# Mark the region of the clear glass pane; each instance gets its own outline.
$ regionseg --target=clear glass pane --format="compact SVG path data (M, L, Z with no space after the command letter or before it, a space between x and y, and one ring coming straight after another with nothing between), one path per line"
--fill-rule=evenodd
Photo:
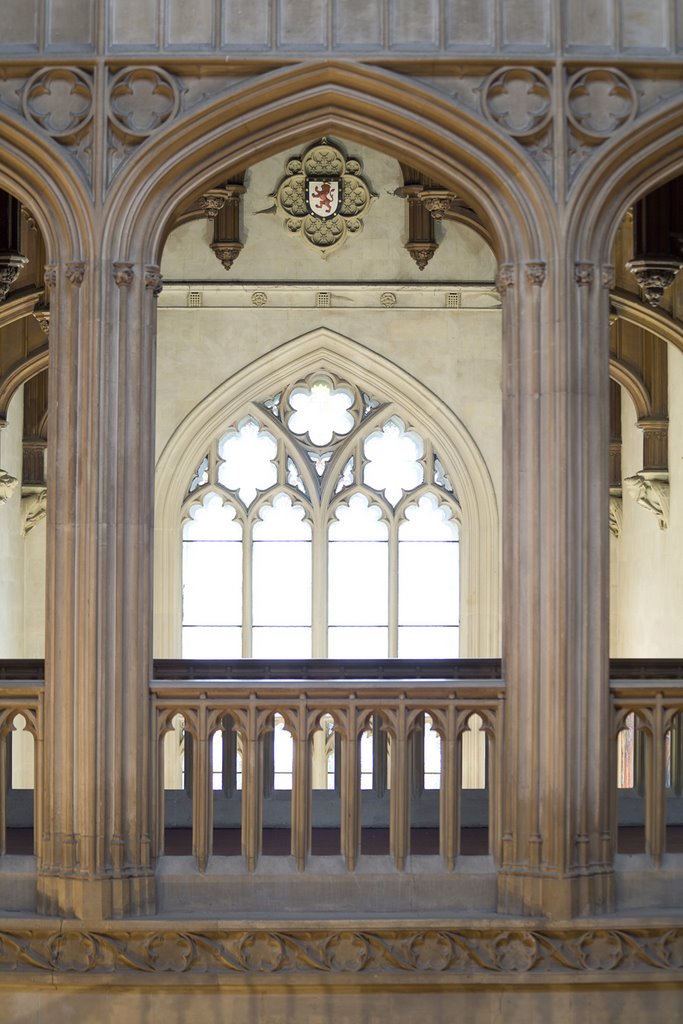
M388 627L347 627L331 626L328 631L328 657L337 659L350 658L388 658Z
M354 426L354 419L349 411L354 401L353 393L347 388L333 388L332 380L322 377L309 387L298 387L293 390L290 397L290 403L294 411L289 418L288 428L297 435L307 434L314 445L327 445L335 434L342 436L348 434Z
M211 491L203 500L202 503L191 506L188 519L183 528L183 540L188 541L240 541L242 537L242 526L236 519L236 509L228 503L224 503L223 498Z
M191 626L182 628L182 657L188 659L234 659L242 657L242 627Z
M219 730L213 734L211 742L212 782L212 789L221 791L223 779L223 733Z
M408 491L420 485L424 478L424 469L419 460L424 452L423 441L415 431L406 431L405 424L397 417L391 417L380 430L370 434L364 444L364 453L368 462L364 469L364 482L375 490L384 491L386 499L395 506L401 498L404 491Z
M374 741L372 730L369 729L362 733L360 743L360 764L361 786L361 790L369 790L373 789L374 769L373 749Z
M431 716L425 714L424 731L424 789L439 789L441 773L441 738L433 728Z
M252 612L254 624L258 626L310 626L312 593L310 523L305 520L303 507L293 504L289 495L279 494L271 504L260 509L260 517L253 530L252 567Z
M457 541L459 534L457 521L454 520L452 507L445 502L441 503L436 495L428 493L421 496L417 503L408 505L405 511L405 518L399 527L399 539L407 541Z
M282 493L275 496L272 503L263 506L259 511L259 520L255 524L253 530L253 539L260 541L271 541L284 540L288 541L303 540L311 540L311 525L305 518L305 511L302 505L293 503L289 495Z
M233 541L183 541L183 625L239 625L242 620L242 543Z
M388 622L388 545L384 542L331 542L329 546L328 581L329 585L328 616L329 625L380 626Z
M296 658L308 658L312 657L311 637L312 631L309 627L256 626L252 632L252 653L254 658L263 659Z
M459 545L453 542L405 541L399 542L399 604L398 619L400 625L457 625L459 620Z
M334 541L348 541L363 540L367 541L388 540L388 528L386 523L382 521L382 512L379 506L369 503L366 497L361 494L353 494L347 503L343 503L338 506L335 513L335 520L329 526L329 540Z
M293 741L291 735L286 729L283 716L277 713L274 716L273 741L274 771L273 789L292 790Z
M222 461L218 471L219 482L229 490L237 491L241 500L248 506L254 499L258 490L264 491L275 484L277 479L277 467L275 461L277 454L277 442L271 434L261 428L257 421L249 416L238 424L237 430L230 431L219 441L219 454Z
M411 659L432 658L457 658L459 654L459 631L458 627L426 626L404 626L398 628L398 657Z

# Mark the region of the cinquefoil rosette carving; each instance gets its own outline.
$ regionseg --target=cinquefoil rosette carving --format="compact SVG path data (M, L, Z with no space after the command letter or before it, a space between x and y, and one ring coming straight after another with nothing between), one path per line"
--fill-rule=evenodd
M50 963L62 971L84 972L93 969L96 964L98 953L95 941L91 935L81 932L65 932L54 937L49 944Z
M620 962L623 955L623 948L621 940L615 932L597 931L583 935L578 943L578 954L583 967L592 970L613 970Z
M535 964L538 956L537 943L532 934L521 932L508 932L500 936L494 943L494 948L496 963L503 971L522 972L529 971Z
M419 970L443 971L450 965L453 954L452 944L446 936L434 931L430 931L417 936L411 943L411 954L415 967Z
M270 972L278 970L282 965L284 958L284 950L281 942L276 936L266 933L254 933L246 936L240 944L240 955L247 969L262 972Z
M158 971L179 972L187 970L194 958L194 948L190 938L180 933L159 933L151 938L146 944L145 951L150 964Z
M311 147L300 157L291 158L286 164L286 177L282 180L273 197L277 209L285 219L285 226L290 232L299 234L302 239L315 248L324 256L340 246L350 234L359 232L373 197L368 185L361 175L362 169L361 162L354 158L347 158L337 146L324 139L320 143Z
M356 972L362 970L368 959L369 953L367 941L359 935L351 932L345 932L334 936L327 941L325 948L325 954L327 962L333 971L348 972Z

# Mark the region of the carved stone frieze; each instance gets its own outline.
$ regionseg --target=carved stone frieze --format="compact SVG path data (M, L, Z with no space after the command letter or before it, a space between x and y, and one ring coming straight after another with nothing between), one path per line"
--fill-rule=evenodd
M18 481L16 478L4 470L0 469L0 504L5 503L17 487Z
M276 208L285 219L285 226L290 232L295 233L324 256L344 243L350 234L356 234L362 229L363 221L373 197L367 182L363 179L361 162L354 158L347 158L339 148L325 138L319 143L311 147L300 157L293 157L287 163L286 174L273 196Z
M670 496L668 475L647 472L643 471L625 479L624 484L629 494L633 496L638 504L650 511L656 516L660 529L667 529L669 520L669 502Z
M165 974L174 975L318 975L322 974L355 975L361 972L396 976L425 974L478 975L502 980L521 975L584 975L596 981L619 975L625 982L646 972L661 972L662 980L678 978L683 967L683 929L667 927L562 929L542 928L465 929L309 930L179 930L175 927L149 929L88 931L78 924L71 929L66 925L61 928L7 929L0 931L0 972L107 975Z
M129 261L115 261L113 264L113 276L116 284L120 287L127 286L131 284L134 278L134 274L133 263Z

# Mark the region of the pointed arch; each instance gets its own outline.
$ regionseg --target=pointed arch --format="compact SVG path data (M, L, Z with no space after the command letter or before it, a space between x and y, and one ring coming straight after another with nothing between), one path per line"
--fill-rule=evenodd
M226 172L237 170L311 138L333 132L402 160L409 152L412 165L468 196L490 226L499 260L534 259L551 253L554 247L555 233L549 189L538 168L511 138L473 112L458 106L453 99L415 80L375 66L328 60L281 68L243 82L155 134L123 170L111 189L108 205L108 248L120 257L158 263L164 238L175 210Z
M180 550L178 535L180 510L187 493L188 483L214 437L237 416L247 401L276 393L289 383L322 369L353 382L404 410L412 426L430 436L449 473L462 509L462 585L462 657L497 656L499 649L500 598L499 593L499 516L493 484L479 447L456 415L424 385L400 368L351 339L323 327L284 344L232 376L201 401L181 423L168 442L157 463L155 517L155 656L173 657L179 654Z

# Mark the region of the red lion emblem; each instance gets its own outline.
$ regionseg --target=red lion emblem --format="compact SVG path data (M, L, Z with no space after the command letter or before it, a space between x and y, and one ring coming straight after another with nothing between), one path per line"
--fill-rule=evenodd
M332 212L332 204L334 200L332 193L332 185L328 182L322 182L312 194L312 199L318 200L315 205L319 209L324 209L328 213Z

